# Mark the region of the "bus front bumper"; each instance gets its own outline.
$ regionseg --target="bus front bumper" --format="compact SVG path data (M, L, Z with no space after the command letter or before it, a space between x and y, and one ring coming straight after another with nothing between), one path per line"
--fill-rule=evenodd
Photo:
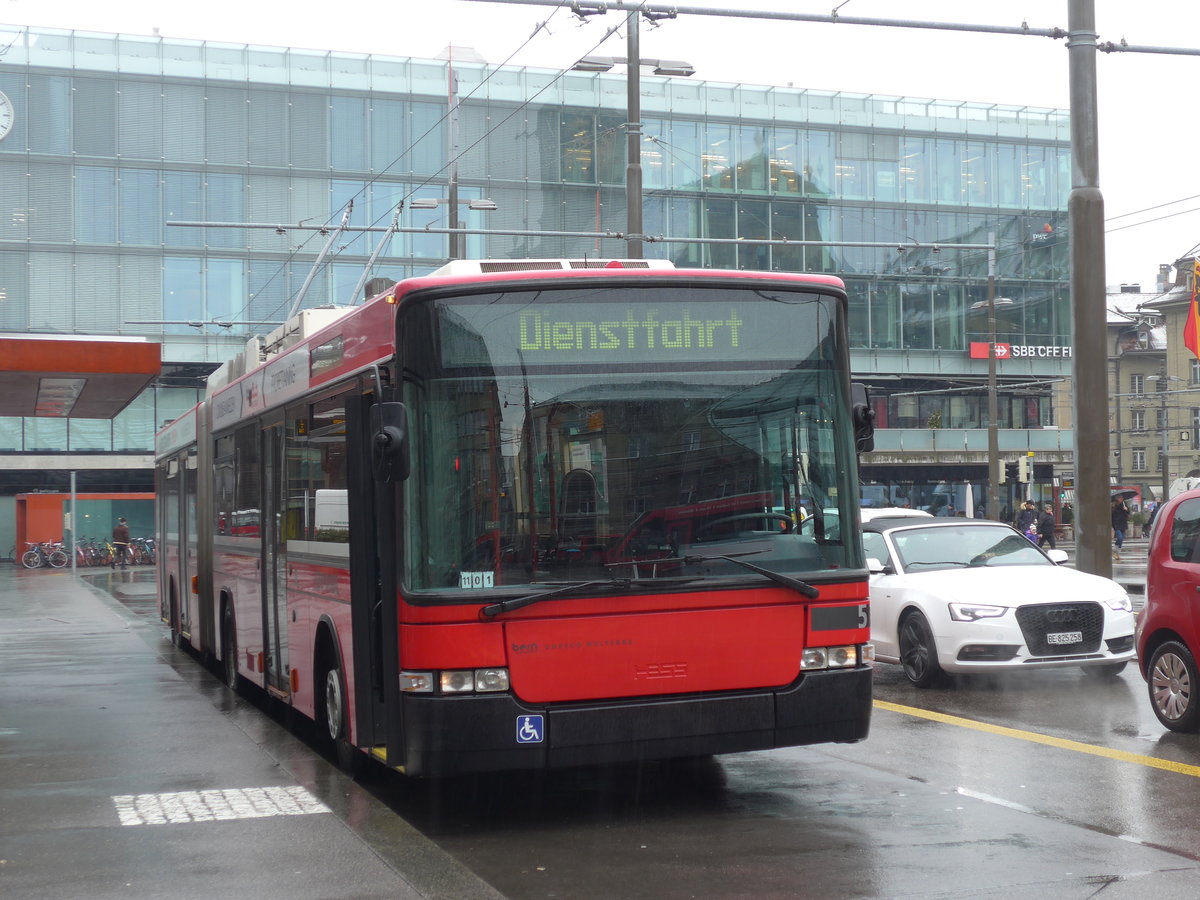
M743 752L826 742L852 743L868 736L872 696L872 670L868 665L855 668L808 673L786 688L677 697L546 705L525 704L510 694L446 696L403 694L401 728L404 744L401 754L389 753L387 762L416 777L438 777L479 772L523 769L530 770Z

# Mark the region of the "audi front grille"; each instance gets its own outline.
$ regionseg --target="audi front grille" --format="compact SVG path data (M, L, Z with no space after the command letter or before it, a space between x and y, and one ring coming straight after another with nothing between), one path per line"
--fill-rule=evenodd
M1105 617L1102 604L1091 602L1024 606L1017 609L1016 617L1030 655L1042 657L1096 653L1100 647ZM1049 635L1062 635L1080 633L1081 641L1068 643L1059 642L1051 643Z

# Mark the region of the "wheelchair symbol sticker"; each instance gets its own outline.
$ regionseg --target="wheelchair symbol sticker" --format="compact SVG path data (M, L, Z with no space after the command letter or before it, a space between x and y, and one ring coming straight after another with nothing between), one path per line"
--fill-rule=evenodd
M542 714L518 716L516 724L516 739L519 744L540 743L544 741L544 718Z

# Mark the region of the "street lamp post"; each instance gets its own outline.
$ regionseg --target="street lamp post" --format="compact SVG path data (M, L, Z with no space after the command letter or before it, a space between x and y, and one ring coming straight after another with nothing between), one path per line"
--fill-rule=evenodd
M600 72L609 71L616 63L625 63L627 68L627 107L626 138L627 150L626 185L627 223L626 231L627 258L640 259L644 257L643 176L641 157L642 128L640 101L640 69L642 65L654 66L655 75L691 76L695 71L691 64L681 61L642 58L640 48L639 15L655 18L643 10L633 9L627 15L627 55L623 57L586 56L572 67L577 71Z
M630 259L643 259L643 175L640 158L641 149L640 62L639 10L635 9L628 14L627 29L627 55L630 62L627 67L627 155L626 178L627 229L627 254Z
M995 232L988 234L988 245L987 305L989 337L987 382L988 424L988 489L985 509L987 517L994 520L1000 520L999 489L1002 473L999 454L996 346L995 287Z
M1168 498L1169 486L1170 482L1168 456L1169 449L1168 414L1167 396L1170 382L1185 380L1177 376L1167 375L1164 367L1159 369L1159 374L1146 376L1146 381L1159 383L1160 402L1159 419L1158 423L1161 434L1161 474L1162 484L1159 502L1164 503Z
M1168 456L1169 452L1168 437L1168 416L1166 390L1161 391L1160 427L1161 433L1161 469L1162 485L1161 502L1166 502L1169 490L1169 467Z
M462 259L465 255L464 233L458 218L458 208L465 205L469 210L482 211L495 211L499 206L491 199L462 200L458 199L458 186L456 179L450 182L450 196L446 198L417 198L407 202L409 210L431 210L443 205L448 206L450 227L448 259Z

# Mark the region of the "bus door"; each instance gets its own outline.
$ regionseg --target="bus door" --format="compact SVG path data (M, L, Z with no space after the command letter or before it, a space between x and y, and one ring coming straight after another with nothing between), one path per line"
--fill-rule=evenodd
M389 736L386 728L398 718L385 715L389 705L398 703L397 621L394 567L395 551L395 485L377 483L372 473L370 411L373 397L346 396L348 513L350 521L351 612L354 665L354 703L356 744L363 747L386 745L399 755L402 744L397 734ZM402 764L402 760L390 757L387 764Z
M282 421L264 426L262 450L263 486L261 527L262 541L262 582L264 641L265 658L263 666L266 688L277 695L288 696L288 643L286 609L286 492Z
M170 627L173 640L178 631L178 614L181 592L186 588L182 582L183 574L181 532L181 487L180 458L176 456L165 460L160 466L161 512L159 542L160 590L160 618Z
M197 539L198 526L197 511L197 490L198 478L196 449L189 449L181 460L182 492L179 514L180 532L179 538L181 569L179 600L176 623L180 635L195 647L199 636L193 636L193 623L199 598L193 589L193 577L197 575L199 565Z

